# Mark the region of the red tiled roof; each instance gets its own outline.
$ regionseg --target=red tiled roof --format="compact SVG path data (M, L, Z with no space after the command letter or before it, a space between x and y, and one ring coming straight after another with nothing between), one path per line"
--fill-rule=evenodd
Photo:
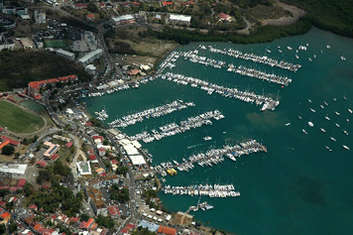
M230 16L230 15L223 13L221 13L217 16L220 18L225 20L231 17Z
M103 137L103 136L94 136L91 138L95 139L93 140L100 139L102 142L104 138Z
M164 6L171 5L174 3L171 1L163 1L162 4Z
M77 76L75 75L69 75L67 76L62 77L47 79L48 80L35 81L29 82L28 85L30 87L33 89L38 89L42 86L40 85L54 83L62 81L66 81L72 79L77 79Z
M28 207L30 209L37 210L38 209L37 205L33 204Z
M40 160L36 162L36 165L38 165L42 167L44 167L48 164L43 160Z
M71 222L69 223L76 223L80 220L79 219L78 217L71 217L69 221Z
M9 140L6 140L0 144L0 150L7 145L11 143L10 142Z
M70 148L73 144L72 142L68 142L66 145L66 147Z
M92 155L89 156L89 159L92 160L96 160L96 156L92 154Z
M26 183L26 179L22 179L24 178L20 179L19 179L17 183L18 188L19 187L23 187Z
M176 235L176 229L169 227L163 226L161 225L158 229L158 233L162 233L168 235Z
M95 19L95 15L91 13L89 14L87 14L86 17L90 19Z
M54 161L60 157L58 154L53 154L50 159Z
M118 215L120 215L120 212L118 207L116 206L109 206L108 209L109 214L113 216Z
M11 145L15 145L15 146L19 145L20 142L12 139L6 136L2 136L1 138L6 141L7 140L9 140Z

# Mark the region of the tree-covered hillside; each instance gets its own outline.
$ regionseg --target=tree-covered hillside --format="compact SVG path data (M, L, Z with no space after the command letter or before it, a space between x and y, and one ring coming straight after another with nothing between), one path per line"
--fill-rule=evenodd
M353 37L353 0L285 0L287 3L296 5L302 8L308 12L308 15L312 22L315 26L335 32L346 36Z

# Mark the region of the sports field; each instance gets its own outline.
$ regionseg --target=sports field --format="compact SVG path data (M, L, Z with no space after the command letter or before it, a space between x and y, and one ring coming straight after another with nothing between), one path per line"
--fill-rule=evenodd
M45 40L44 43L46 48L66 48L67 46L65 41L63 40Z
M4 128L5 126L10 131L17 133L30 133L39 130L44 124L44 122L40 116L31 113L24 110L20 108L15 105L5 101L0 101L0 127Z

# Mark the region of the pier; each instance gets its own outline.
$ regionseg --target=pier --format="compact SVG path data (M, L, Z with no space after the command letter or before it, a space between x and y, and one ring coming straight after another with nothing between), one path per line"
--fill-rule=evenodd
M154 167L155 172L166 177L167 173L171 175L177 174L177 170L182 171L188 171L194 168L194 164L197 164L202 167L211 167L224 161L225 156L229 158L230 160L235 161L243 155L248 155L253 153L262 152L267 152L266 147L255 140L249 140L238 145L230 146L226 145L219 149L209 149L206 153L202 153L194 154L188 157L188 159L183 158L181 164L174 160L167 162L163 162L158 165Z
M299 64L294 64L284 61L279 61L275 59L265 56L261 56L251 53L244 53L238 50L232 49L218 49L211 46L206 47L200 44L199 48L202 49L207 50L213 53L225 55L227 55L235 58L262 64L268 65L272 67L277 67L286 70L294 72L298 71L302 66Z
M108 124L112 127L117 128L123 128L136 124L137 122L141 122L146 119L159 117L190 107L194 106L196 105L192 102L185 102L182 100L176 100L172 102L164 105L163 105L145 110L144 111L128 115L121 118L115 120Z
M274 110L279 105L279 101L273 99L262 95L255 94L254 92L244 91L239 90L236 88L229 88L225 87L215 84L211 83L195 78L182 75L182 74L167 73L162 75L159 75L162 79L174 82L178 84L185 85L189 85L194 88L198 88L205 91L210 95L214 92L225 97L241 100L241 101L258 105L262 105L261 111L268 110Z
M200 196L216 197L217 198L236 197L240 196L240 192L237 192L232 184L228 185L220 185L216 184L212 185L203 185L199 184L201 185L181 186L173 186L167 185L163 188L162 192L166 194L179 195Z
M154 129L150 132L144 132L137 134L134 136L130 137L130 139L135 140L142 140L146 143L148 143L159 140L166 137L171 136L178 134L183 133L189 130L200 127L204 125L213 125L211 119L218 120L225 118L219 110L213 110L215 111L210 111L199 115L194 117L190 117L186 120L182 121L177 125L175 122L159 127L160 132Z

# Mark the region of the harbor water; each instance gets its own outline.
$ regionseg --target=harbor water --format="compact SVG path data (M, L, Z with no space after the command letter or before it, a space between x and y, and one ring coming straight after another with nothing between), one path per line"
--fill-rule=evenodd
M163 74L168 72L192 77L227 87L251 91L280 100L280 105L273 111L260 111L261 107L235 99L226 98L215 93L211 95L199 88L185 86L159 78L146 84L141 84L138 89L130 89L104 96L85 98L89 112L93 114L104 107L110 117L104 122L108 123L118 118L181 99L185 102L194 102L195 106L190 107L153 119L149 118L121 130L131 136L144 131L150 131L168 123L178 122L209 111L218 110L226 117L207 125L156 141L147 144L140 141L153 157L153 165L163 162L175 160L182 163L182 158L214 148L221 148L224 144L232 145L252 139L256 140L266 146L268 151L243 156L235 162L227 158L221 163L212 167L201 167L197 165L190 172L180 172L175 176L166 176L166 185L233 184L242 196L231 198L201 198L215 207L211 210L191 212L202 223L240 235L265 234L299 234L303 235L322 234L350 234L353 230L353 114L347 110L353 108L353 40L314 28L304 35L280 39L270 43L250 45L240 45L228 43L193 43L176 50L181 51L199 50L198 54L238 66L244 66L268 73L273 73L293 80L289 85L285 86L230 72L225 68L218 69L213 67L191 62L181 57L175 62L176 67L164 69ZM231 48L247 53L253 53L301 65L303 66L296 72L236 58L226 55L212 53L207 49L200 49L200 45L209 46L220 49ZM186 211L192 205L197 204L198 197L183 196L160 193L165 208L171 211ZM300 45L305 46L306 50L296 50ZM212 140L204 141L205 136L211 136ZM344 149L343 145L351 149Z

